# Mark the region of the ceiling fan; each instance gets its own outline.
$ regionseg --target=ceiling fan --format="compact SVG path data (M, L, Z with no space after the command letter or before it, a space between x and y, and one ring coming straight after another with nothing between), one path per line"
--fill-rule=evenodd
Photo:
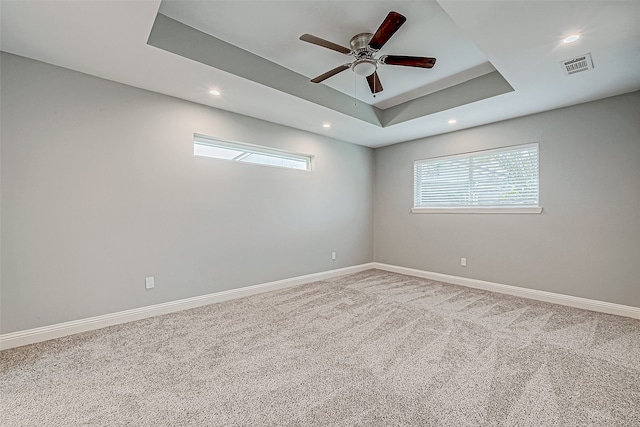
M349 63L341 65L311 80L312 83L320 83L326 79L350 68L358 75L366 77L371 91L374 95L383 90L377 71L378 65L395 65L426 68L432 68L435 64L437 58L394 55L382 55L376 59L376 55L383 46L404 23L407 18L399 13L391 11L374 34L368 33L361 33L352 37L350 41L351 49L309 34L300 35L300 40L340 52L346 55L352 56L356 59Z

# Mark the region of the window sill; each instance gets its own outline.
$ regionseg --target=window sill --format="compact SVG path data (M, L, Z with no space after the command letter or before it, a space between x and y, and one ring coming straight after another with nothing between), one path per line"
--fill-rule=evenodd
M538 214L542 212L543 208L541 207L467 207L462 207L458 208L412 208L411 213L444 213L451 214L449 213L459 214L496 213Z

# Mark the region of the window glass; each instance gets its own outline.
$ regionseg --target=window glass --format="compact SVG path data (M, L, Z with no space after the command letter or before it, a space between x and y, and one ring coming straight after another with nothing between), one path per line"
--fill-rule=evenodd
M220 140L202 135L194 134L194 155L246 163L256 164L310 171L312 168L312 162L313 156L305 154L296 153L250 144Z

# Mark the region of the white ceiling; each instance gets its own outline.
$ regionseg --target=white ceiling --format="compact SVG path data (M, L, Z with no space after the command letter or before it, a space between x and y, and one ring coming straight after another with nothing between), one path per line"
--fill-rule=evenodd
M186 2L134 1L4 1L0 1L0 46L2 50L137 87L364 145L376 147L640 90L640 1L390 1L283 1L196 1ZM385 90L373 100L364 79L357 81L350 70L324 81L330 86L382 109L446 86L458 76L484 72L493 65L515 91L382 128L309 101L146 44L158 10L175 19L310 78L349 61L350 57L297 40L305 32L347 46L351 36L359 32L374 32L391 9L406 15L407 21L384 47L382 53L437 57L438 61L433 70L386 66L379 73ZM565 77L559 62L588 52L592 53L595 69ZM561 39L577 31L583 36L575 43L563 46ZM215 86L223 95L213 98L207 91ZM333 124L330 129L321 128L324 121ZM456 125L447 124L449 118L457 118Z

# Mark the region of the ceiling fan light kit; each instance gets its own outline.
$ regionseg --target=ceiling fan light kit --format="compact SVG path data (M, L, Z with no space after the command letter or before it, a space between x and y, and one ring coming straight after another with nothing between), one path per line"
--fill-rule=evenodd
M362 59L354 62L351 66L353 72L360 76L366 77L376 72L377 68L377 63L375 60L367 59Z
M357 75L365 77L373 95L383 90L377 71L379 65L394 65L427 68L432 68L436 63L436 58L393 55L383 55L376 59L376 54L405 22L406 18L397 12L391 11L375 33L358 33L350 39L350 49L334 43L309 34L300 35L300 40L340 52L355 58L353 62L341 65L311 80L312 83L319 83L349 68Z

